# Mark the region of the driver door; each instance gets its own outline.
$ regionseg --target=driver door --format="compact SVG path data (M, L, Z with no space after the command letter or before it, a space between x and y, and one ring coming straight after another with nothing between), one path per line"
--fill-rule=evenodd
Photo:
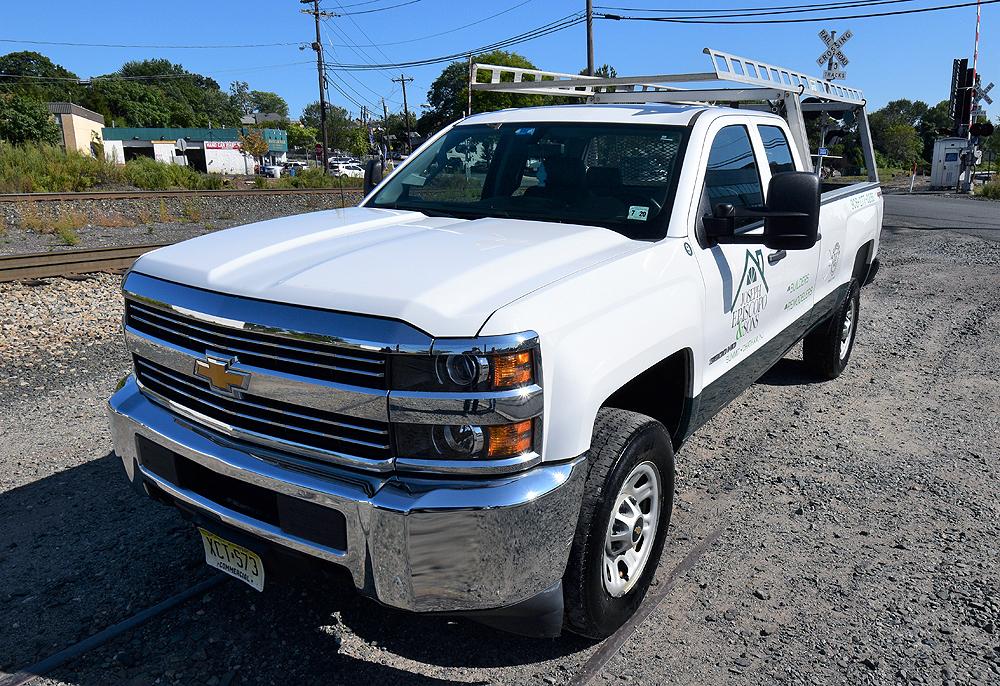
M727 203L742 207L762 205L772 173L771 152L763 143L753 119L741 117L721 117L709 131L707 160L702 171L702 205L695 227L699 245L696 252L706 287L704 330L706 356L703 378L704 401L721 406L752 383L784 353L793 341L787 340L792 322L811 307L818 256L817 248L799 251L771 250L762 245L708 245L701 223L716 204ZM763 235L763 221L751 218L737 219L737 233ZM794 165L789 148L787 164Z

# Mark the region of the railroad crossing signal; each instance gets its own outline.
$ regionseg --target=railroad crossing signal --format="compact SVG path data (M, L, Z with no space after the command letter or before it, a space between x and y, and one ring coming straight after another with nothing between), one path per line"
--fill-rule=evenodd
M976 73L975 86L972 92L972 105L971 114L973 122L978 117L987 115L984 104L989 105L993 104L993 99L988 95L995 85L991 82L984 88L981 84L980 75Z
M825 80L846 79L846 72L841 68L849 64L849 60L840 49L853 37L852 31L848 30L838 38L835 32L829 32L824 29L820 31L818 35L827 48L817 60L817 64L822 66L825 62L827 67L823 75Z

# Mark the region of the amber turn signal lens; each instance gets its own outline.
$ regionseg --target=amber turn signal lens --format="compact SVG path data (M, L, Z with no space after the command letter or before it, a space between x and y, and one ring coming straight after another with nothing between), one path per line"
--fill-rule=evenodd
M488 428L488 446L487 457L492 458L500 458L516 456L527 452L532 448L533 440L533 423L531 419L514 424L493 426Z
M500 355L493 359L493 388L509 388L527 385L533 381L533 362L531 350L516 353Z

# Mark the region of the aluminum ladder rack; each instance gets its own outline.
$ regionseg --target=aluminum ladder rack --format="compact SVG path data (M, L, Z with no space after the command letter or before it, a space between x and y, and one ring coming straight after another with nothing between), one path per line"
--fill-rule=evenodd
M804 110L840 113L851 111L856 114L862 149L870 181L878 181L874 150L867 118L865 97L861 90L782 67L705 47L704 53L711 59L712 71L606 78L470 62L469 75L470 97L472 91L488 91L575 98L587 104L632 104L665 103L692 105L720 105L763 110L781 114L789 124L794 141L806 166L812 169L811 154L803 114ZM680 87L671 84L699 84L695 87Z

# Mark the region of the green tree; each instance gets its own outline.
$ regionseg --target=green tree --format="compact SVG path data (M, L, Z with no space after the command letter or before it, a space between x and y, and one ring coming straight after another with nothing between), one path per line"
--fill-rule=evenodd
M25 96L9 94L2 94L0 98L0 139L13 144L32 143L38 142L52 144L58 144L61 140L59 128L44 102Z
M897 122L891 124L880 133L880 151L891 161L902 166L906 166L919 160L923 152L923 141L913 126L904 122Z
M247 115L253 112L253 105L250 99L250 91L249 84L244 81L233 81L230 85L229 96L232 106L242 115Z
M361 126L357 126L347 132L346 136L347 142L347 150L354 155L358 157L369 154L371 150L367 128Z
M468 98L468 62L460 61L449 64L431 85L426 97L431 108L420 119L418 130L424 134L435 131L465 115ZM546 104L545 96L516 94L497 92L473 91L472 108L473 113L494 111L514 107L525 107ZM497 50L474 57L475 62L511 67L536 68L527 58L516 53ZM504 75L503 80L512 80L512 75ZM480 72L480 80L486 77L486 72Z
M318 130L310 126L305 126L295 123L290 123L287 128L288 142L289 146L294 149L312 148L318 140Z
M349 143L348 132L357 125L350 117L348 110L327 103L327 146L329 150L346 149ZM304 126L315 128L317 132L321 131L320 110L319 102L312 102L305 107L300 120Z
M161 127L170 125L172 114L168 103L161 92L157 89L140 82L115 78L106 78L93 81L87 100L87 106L104 115L108 124L115 123L120 126L151 127Z
M281 96L274 92L260 91L255 90L249 92L249 100L252 106L252 112L263 113L274 113L278 114L283 118L287 118L289 111L287 102Z
M402 112L390 113L385 123L386 130L390 138L390 147L402 151L406 151L406 121ZM419 121L416 117L415 113L409 111L409 129L411 133L417 134L419 130Z
M54 63L47 57L35 51L11 52L0 57L0 74L9 75L0 80L0 92L14 93L46 102L62 101L79 102L85 92L85 88L77 82L78 76L61 66Z

